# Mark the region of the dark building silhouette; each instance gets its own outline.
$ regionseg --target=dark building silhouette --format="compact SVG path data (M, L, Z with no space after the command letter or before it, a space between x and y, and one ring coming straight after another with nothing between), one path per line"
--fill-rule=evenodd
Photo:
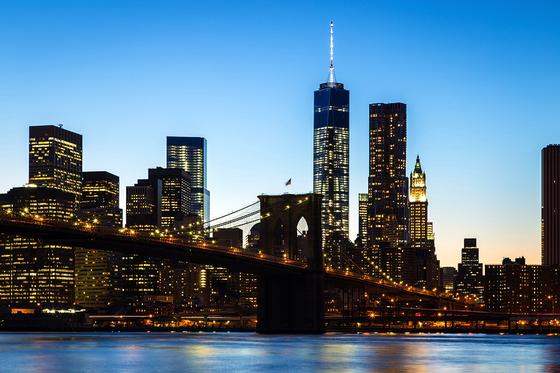
M167 168L179 168L187 172L191 175L191 188L192 196L191 207L192 213L198 215L202 222L210 220L210 193L207 188L207 142L205 138L199 137L179 137L167 136Z
M325 265L341 268L342 262L341 244L348 240L349 228L349 91L345 89L343 84L336 81L334 71L333 48L333 24L331 21L331 55L328 82L320 84L319 90L314 91L314 100L313 173L313 192L322 195L322 215L321 220L323 236L322 241L325 254Z
M454 287L455 279L457 275L457 269L454 267L441 267L440 270L440 290L443 291L448 292L452 292L454 291Z
M476 238L464 238L464 247L461 254L461 263L458 264L458 272L455 281L455 291L464 296L473 297L479 303L483 303L484 282L483 273L483 265L479 261L479 250L477 246Z
M560 265L560 145L549 145L542 149L542 200L541 227L542 231L541 235L542 239L541 245L542 255L542 265Z
M406 174L406 105L402 103L391 103L387 104L378 103L369 105L369 138L370 142L369 163L368 195L369 199L367 244L363 254L369 266L369 271L378 275L383 271L395 280L401 280L402 274L403 248L408 245L409 237L408 206L408 184Z

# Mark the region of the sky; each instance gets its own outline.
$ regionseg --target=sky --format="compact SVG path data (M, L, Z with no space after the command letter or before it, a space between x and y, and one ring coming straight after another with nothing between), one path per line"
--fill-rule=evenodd
M478 1L331 1L233 2L135 1L26 1L0 2L0 193L27 182L28 125L63 123L65 128L84 135L84 170L107 170L120 176L122 207L125 187L146 176L148 167L165 166L165 136L203 136L208 140L208 187L211 193L211 216L217 216L252 202L261 194L312 192L313 91L328 78L328 36L330 19L335 21L335 74L350 92L350 185L351 237L357 233L357 195L367 191L368 161L368 103L405 102L408 108L407 165L410 173L418 153L427 176L430 220L434 222L437 254L443 265L457 265L464 237L477 237L483 263L500 263L503 257L525 256L529 263L540 263L540 151L544 145L560 142L560 124L557 113L560 97L560 6L554 2ZM292 183L288 190L283 183L291 177Z

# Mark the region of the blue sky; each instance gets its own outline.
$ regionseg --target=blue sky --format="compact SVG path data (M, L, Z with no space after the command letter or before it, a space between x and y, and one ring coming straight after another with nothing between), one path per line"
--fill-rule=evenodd
M451 2L447 1L277 2L62 1L37 2L21 1L0 3L0 125L3 131L0 140L0 193L27 182L27 127L32 124L61 123L84 136L84 170L107 170L121 176L121 190L147 175L147 167L165 166L165 139L166 135L205 136L208 140L208 178L213 216L254 201L259 193L285 193L284 181L293 178L292 192L309 192L312 188L312 120L313 92L328 76L328 25L331 18L335 20L335 63L337 77L351 92L351 233L357 233L357 193L367 191L368 155L368 103L401 101L408 104L408 164L410 169L418 152L428 177L429 215L435 226L437 253L444 265L457 264L463 237L477 236L483 262L497 263L505 256L526 256L531 264L540 262L540 150L546 144L560 142L558 113L560 77L560 6L552 2Z

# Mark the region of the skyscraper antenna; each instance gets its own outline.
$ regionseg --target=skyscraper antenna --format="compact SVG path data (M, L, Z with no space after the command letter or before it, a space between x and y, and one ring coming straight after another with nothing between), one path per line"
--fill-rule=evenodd
M329 74L328 83L335 83L336 81L334 70L334 24L333 20L331 20L330 25L330 61Z

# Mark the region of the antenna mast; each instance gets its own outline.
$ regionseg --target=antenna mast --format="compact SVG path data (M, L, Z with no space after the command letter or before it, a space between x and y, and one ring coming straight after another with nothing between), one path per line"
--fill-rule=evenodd
M329 76L328 83L335 83L336 81L334 70L334 24L333 20L331 20L330 25L330 59Z

